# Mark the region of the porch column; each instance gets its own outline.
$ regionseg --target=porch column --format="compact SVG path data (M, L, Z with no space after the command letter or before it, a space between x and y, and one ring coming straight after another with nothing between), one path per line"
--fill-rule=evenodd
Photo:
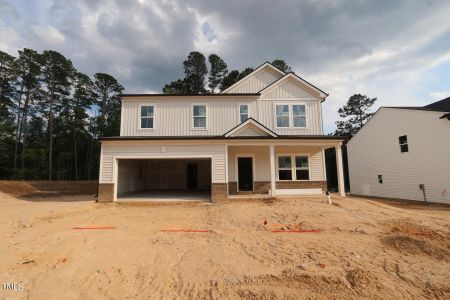
M336 157L337 173L338 183L338 187L339 193L341 197L346 197L345 190L344 177L343 170L342 151L341 146L339 145L337 146L335 146Z
M271 197L274 197L276 194L275 168L275 156L274 145L270 145L270 166L271 184Z

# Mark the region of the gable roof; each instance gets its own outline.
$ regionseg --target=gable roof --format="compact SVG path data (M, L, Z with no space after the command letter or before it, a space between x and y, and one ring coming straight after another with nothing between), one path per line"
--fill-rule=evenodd
M269 68L277 73L278 73L283 76L286 74L285 72L276 67L272 64L270 62L266 61L266 62L262 64L255 69L244 77L233 84L223 91L220 93L226 93L233 88L247 80L255 74L261 70L268 67Z
M387 107L385 108L403 109L418 110L427 111L446 112L450 112L450 97L443 99L425 106L402 106L394 107L396 106Z
M287 73L282 77L272 83L261 90L258 92L262 95L267 93L274 88L283 82L289 79L293 79L301 84L301 85L306 86L311 89L315 92L318 93L323 102L325 99L329 94L325 92L319 88L305 80L293 72L288 72L290 73Z
M256 126L259 129L266 133L268 136L277 137L278 135L274 132L265 126L254 119L252 118L248 118L247 120L239 124L233 128L231 129L222 136L227 137L232 137L235 133L239 132L246 127L250 125Z

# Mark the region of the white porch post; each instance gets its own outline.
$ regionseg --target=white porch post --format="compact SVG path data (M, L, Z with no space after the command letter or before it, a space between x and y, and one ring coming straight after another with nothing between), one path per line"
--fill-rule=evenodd
M343 170L342 151L341 146L339 145L337 146L335 146L336 158L337 171L338 185L339 193L341 197L346 197L345 190L344 177Z
M274 197L276 194L276 190L275 171L275 156L274 145L270 145L270 165L271 183L271 197Z

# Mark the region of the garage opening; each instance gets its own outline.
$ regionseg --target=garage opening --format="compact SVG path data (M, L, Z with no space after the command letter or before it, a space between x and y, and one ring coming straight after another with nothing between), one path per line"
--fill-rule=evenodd
M118 159L118 172L117 195L118 200L144 200L167 201L194 200L210 201L211 197L211 158L196 158L194 159Z

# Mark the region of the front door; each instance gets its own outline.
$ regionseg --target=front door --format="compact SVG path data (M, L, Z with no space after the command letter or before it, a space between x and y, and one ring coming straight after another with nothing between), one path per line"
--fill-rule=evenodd
M241 191L253 191L253 161L251 157L238 157L238 190Z
M197 189L197 177L198 179L197 170L197 164L193 164L189 163L191 164L187 164L187 188L190 189Z

